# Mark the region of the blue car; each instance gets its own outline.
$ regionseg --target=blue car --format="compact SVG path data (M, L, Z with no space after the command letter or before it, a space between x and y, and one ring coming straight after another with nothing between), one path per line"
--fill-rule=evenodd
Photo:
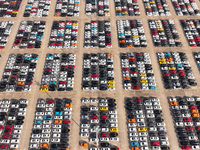
M122 14L117 14L117 16L122 16Z
M137 142L131 142L131 146L135 147L139 146L139 143Z
M168 54L168 56L172 54L169 52L165 52L167 53L163 53L167 56Z
M51 120L53 118L50 116L44 116L44 120Z
M51 81L50 84L57 84L56 81Z
M43 123L41 122L43 121L37 120L33 123L36 125L39 125Z
M57 34L57 36L63 36L63 34Z
M31 59L33 60L38 60L38 57L34 58Z
M38 35L36 34L31 34L31 37L36 37Z
M24 60L31 60L31 57L25 57Z
M150 86L150 90L156 90L157 88L158 87L152 86Z
M55 112L55 115L62 115L64 113L62 112Z
M73 26L71 25L66 25L67 28L71 28Z
M47 57L53 57L53 55L51 54L47 54Z
M37 36L38 39L42 39L44 37L42 36Z
M181 64L177 64L177 67L183 67L183 65Z

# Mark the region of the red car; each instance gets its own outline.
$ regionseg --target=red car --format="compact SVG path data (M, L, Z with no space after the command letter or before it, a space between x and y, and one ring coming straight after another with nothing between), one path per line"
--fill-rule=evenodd
M182 150L190 150L190 147L188 146L182 146Z
M139 98L137 98L133 101L137 102L141 102L141 99Z
M193 127L191 126L187 126L185 127L187 131L193 131Z
M13 70L11 69L5 69L4 72L11 72Z
M108 115L104 115L100 117L102 118L100 119L108 119Z
M66 82L64 81L60 81L59 84L66 84Z
M4 129L3 128L2 124L0 127L0 130Z
M129 62L135 62L135 59L129 59Z
M28 82L24 83L27 85L32 85L34 83L32 81L30 82L26 83Z
M199 131L200 131L200 127L196 127L196 130Z
M46 69L43 71L47 72L51 72L51 69Z
M130 71L130 74L137 74L137 72L135 71Z
M130 68L124 68L121 70L126 71L130 70L128 69Z
M193 105L189 107L191 108L189 109L197 109L197 106Z
M136 56L143 56L143 54L141 53L137 53Z
M55 46L55 43L49 43L49 46Z
M9 145L7 144L1 144L0 147L2 149L8 149L9 147Z
M68 66L63 66L60 68L68 68Z
M157 141L153 141L152 144L154 146L159 146L160 144L161 143Z
M96 115L94 115L89 117L92 119L98 119L98 116Z
M96 74L92 74L91 77L98 77L98 75Z
M108 137L109 135L109 133L101 133L101 137Z
M186 122L191 122L191 118L184 118L183 121Z
M163 76L169 76L169 73L163 73Z
M8 125L4 128L9 130L13 129L13 126L12 125Z
M28 48L30 49L34 48L34 46L29 45Z
M3 137L1 138L6 139L10 139L11 137L11 135L3 135Z
M13 131L11 130L6 130L5 129L4 134L12 134Z
M12 75L11 78L18 78L18 76L16 75Z
M64 119L63 124L70 124L72 122L69 120L65 120Z
M170 73L176 73L176 70L170 70Z
M50 104L54 103L54 100L47 100L46 103Z
M76 67L73 65L71 65L67 68L71 68L69 69L74 68Z
M133 90L140 90L139 85L134 85L133 83L132 88L133 86Z

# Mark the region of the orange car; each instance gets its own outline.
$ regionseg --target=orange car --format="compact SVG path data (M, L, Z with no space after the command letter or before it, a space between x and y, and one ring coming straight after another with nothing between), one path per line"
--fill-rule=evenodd
M113 57L113 54L112 53L108 53L107 56Z
M71 46L77 46L77 43L71 43Z
M170 105L175 106L179 105L178 104L177 102L170 102Z
M24 82L19 82L16 84L20 85L24 85L26 83Z
M48 88L48 85L44 84L46 85L41 85L41 88Z
M140 150L139 147L132 147L131 150Z
M20 46L20 44L13 44L13 46Z
M72 103L67 103L66 102L65 107L72 107Z
M130 77L124 77L124 80L130 80Z
M88 143L84 142L85 143L81 143L80 146L83 147L88 147L89 146Z
M133 45L131 44L126 46L129 48L133 47Z
M192 109L191 112L192 113L196 114L200 112L196 109Z
M130 56L127 58L131 59L135 59L135 57L134 56Z
M62 124L62 120L56 120L55 119L54 124Z
M135 123L136 121L136 119L128 119L128 122L131 123Z
M121 40L118 42L122 43L125 43L125 40Z
M196 113L198 114L192 114L192 117L196 118L200 117L200 114Z
M166 58L166 61L173 61L173 59L171 58Z
M60 17L60 14L55 14L55 17Z
M48 148L49 146L49 144L40 144L40 148Z

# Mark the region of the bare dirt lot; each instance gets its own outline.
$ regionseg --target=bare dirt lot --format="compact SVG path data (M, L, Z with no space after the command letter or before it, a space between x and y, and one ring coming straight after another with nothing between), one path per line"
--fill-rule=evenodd
M48 17L44 17L38 18L39 17L24 18L23 15L27 1L28 0L23 0L19 12L16 18L0 18L0 21L15 21L5 49L0 51L2 57L0 61L0 76L2 76L3 70L10 53L35 53L39 54L39 58L34 79L34 83L31 92L18 92L8 93L4 92L0 94L1 99L5 98L9 99L14 98L18 99L21 98L25 98L29 100L27 115L26 117L19 149L22 150L27 150L29 146L29 140L32 127L36 103L38 98L56 97L60 98L67 97L72 98L73 102L73 108L72 117L79 125L80 121L80 109L81 103L80 99L83 97L104 97L108 96L117 99L117 106L119 126L119 148L122 150L128 150L129 148L124 103L124 97L143 96L157 96L161 101L161 105L163 109L165 122L166 124L171 150L178 150L179 148L173 125L172 117L171 117L167 100L167 96L191 96L193 95L200 96L200 82L199 78L200 74L193 58L192 52L199 51L199 48L190 48L185 37L181 26L178 19L199 19L199 16L183 16L181 17L177 16L170 0L167 1L172 16L162 16L152 17L146 16L142 0L138 0L141 15L136 17L132 16L120 17L116 17L114 0L110 0L110 17L85 16L85 0L81 0L79 17L54 17L54 13L56 2L56 0L52 0L49 15ZM63 52L67 53L71 52L76 54L75 83L73 92L51 92L45 93L39 91L39 87L35 82L35 81L40 83L45 59L46 53L63 53ZM154 91L127 91L123 90L122 83L120 60L119 56L120 52L149 52L151 58L158 90ZM85 92L81 90L82 72L82 57L85 52L89 53L92 52L108 52L114 54L114 67L116 86L116 91L91 91ZM156 56L156 52L163 52L165 51L171 51L175 52L179 51L186 52L190 64L197 82L198 86L194 88L185 90L166 90L164 89L160 71ZM183 48L157 48L153 46L152 40L148 24L148 19L173 19L174 21L183 45ZM48 44L53 20L77 20L79 24L78 33L78 49L49 49ZM46 26L42 43L41 49L36 49L32 50L28 49L11 49L20 23L22 20L41 20L46 21ZM131 19L140 19L142 20L147 40L147 48L119 48L118 45L116 20L120 20ZM111 24L112 42L112 48L106 49L101 49L97 48L93 49L87 49L83 48L84 34L84 23L91 20L110 20ZM71 127L70 146L70 150L77 150L81 149L79 146L80 135L79 137L79 126L73 121ZM200 2L196 0L197 5L200 7Z

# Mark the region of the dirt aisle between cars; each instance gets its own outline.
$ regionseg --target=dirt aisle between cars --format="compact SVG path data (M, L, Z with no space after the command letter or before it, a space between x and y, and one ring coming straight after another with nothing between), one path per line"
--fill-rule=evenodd
M200 96L200 91L199 87L200 83L199 76L200 75L196 64L193 58L192 52L199 51L199 48L190 48L185 37L181 26L178 19L190 19L188 18L198 19L198 16L177 16L172 4L171 1L167 1L172 16L160 16L154 17L150 16L146 16L144 6L142 0L138 0L138 3L141 14L140 16L128 16L116 17L114 0L110 0L110 17L99 17L94 15L90 16L85 16L85 0L82 0L80 4L80 10L79 17L54 17L54 13L56 4L56 0L51 2L51 4L48 17L36 17L24 18L23 15L27 1L27 0L21 2L21 5L17 17L13 18L1 18L1 21L15 21L5 49L0 51L1 56L0 63L2 67L0 70L0 75L2 77L3 69L6 64L9 54L14 53L35 53L39 55L39 59L38 61L32 88L32 92L18 92L8 93L4 92L0 94L1 99L5 98L9 99L14 98L16 99L25 98L29 101L27 112L19 146L19 150L27 150L29 146L30 133L32 129L36 103L38 98L50 98L48 97L56 98L56 97L60 98L67 97L72 99L73 101L72 121L70 135L70 150L80 150L79 143L80 138L79 133L80 115L81 97L111 97L116 99L119 125L119 140L118 145L121 150L129 150L129 145L124 104L124 97L143 96L156 96L160 99L170 144L172 150L180 150L174 129L173 121L171 116L167 99L167 96L191 96L193 95ZM39 87L35 82L40 83L46 55L48 53L76 53L76 61L74 91L68 92L60 92L58 91L45 93L39 91ZM121 72L120 59L119 54L122 52L146 52L150 53L152 63L158 90L156 91L127 91L123 90ZM114 54L114 69L116 85L116 91L87 91L85 92L81 90L83 53L88 53L95 52L93 53L104 52L109 52ZM192 68L193 73L199 86L190 89L184 90L164 90L163 84L159 67L157 60L156 52L164 52L166 51L181 51L186 53L189 62ZM79 24L78 31L78 49L52 49L48 48L48 44L53 20L77 20ZM148 19L173 19L178 32L181 39L180 39L183 44L183 48L168 48L166 47L154 48L148 24ZM147 41L147 48L119 48L118 45L116 20L124 20L126 19L141 19L143 24ZM20 22L24 20L30 21L39 20L46 21L46 25L44 35L42 42L41 48L32 50L28 49L12 49L12 45L14 41ZM84 34L84 23L92 20L110 20L111 24L112 44L112 48L102 48L104 49L96 48L95 49L89 48L90 49L83 48ZM197 5L200 7L200 2L196 0Z

